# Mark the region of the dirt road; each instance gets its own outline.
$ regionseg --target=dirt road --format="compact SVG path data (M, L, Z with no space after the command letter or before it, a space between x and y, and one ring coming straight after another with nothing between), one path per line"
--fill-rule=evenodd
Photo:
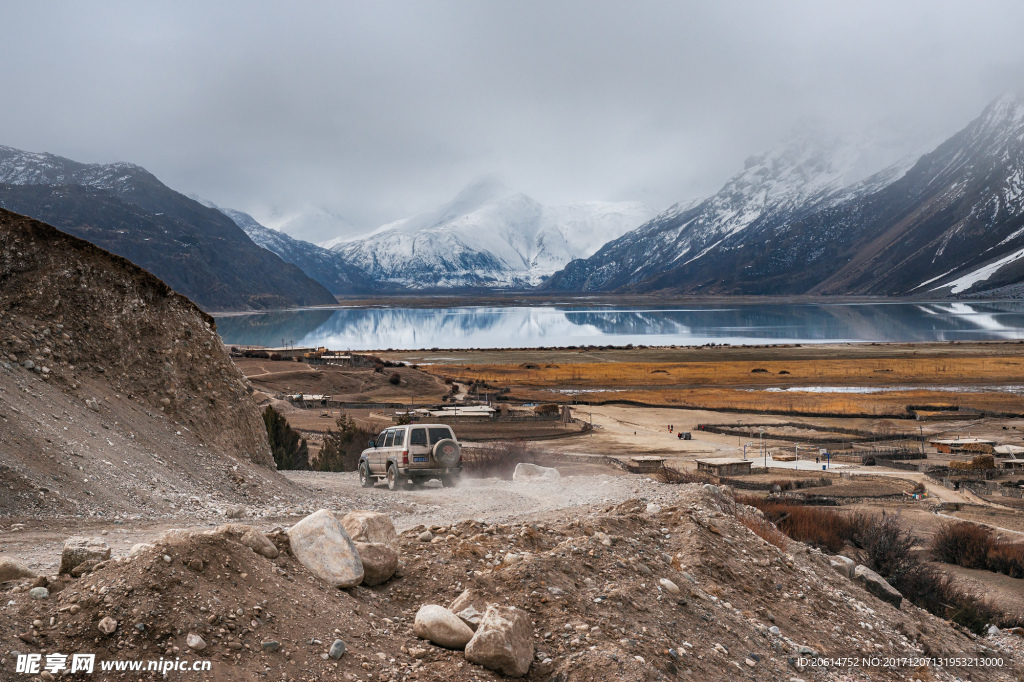
M307 495L244 508L246 520L266 529L276 526L289 526L303 516L323 507L344 513L357 509L387 512L399 531L418 525L448 525L465 519L495 523L514 519L568 517L574 509L596 504L614 505L631 498L646 500L668 499L674 487L660 484L648 478L609 470L609 474L565 477L555 482L519 483L494 479L466 479L459 488L445 489L436 481L419 490L393 492L382 486L366 489L360 487L356 473L284 472L287 477L300 485ZM183 515L176 518L124 521L35 521L24 519L25 527L19 530L0 528L0 558L19 559L40 573L57 573L63 540L72 535L103 535L115 554L125 554L135 543L151 541L169 528L184 527L213 528L232 519Z

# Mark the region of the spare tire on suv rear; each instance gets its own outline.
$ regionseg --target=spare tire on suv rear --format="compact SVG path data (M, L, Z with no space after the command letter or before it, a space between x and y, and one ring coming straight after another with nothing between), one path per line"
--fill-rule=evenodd
M432 454L435 461L443 466L449 467L454 466L459 462L461 455L461 450L459 444L453 439L446 438L435 443L432 450Z

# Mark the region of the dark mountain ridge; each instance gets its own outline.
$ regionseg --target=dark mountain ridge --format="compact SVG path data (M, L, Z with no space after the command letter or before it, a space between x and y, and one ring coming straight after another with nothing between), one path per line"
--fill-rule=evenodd
M230 218L167 187L148 171L132 164L88 165L53 155L28 153L0 146L0 207L38 219L126 258L154 274L207 310L243 310L331 304L337 302L329 291L298 268L255 244Z

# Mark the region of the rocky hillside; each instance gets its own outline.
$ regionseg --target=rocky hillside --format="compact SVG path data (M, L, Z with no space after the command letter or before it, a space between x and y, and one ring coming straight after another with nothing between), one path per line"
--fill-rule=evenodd
M607 245L591 258L575 261L551 278L547 287L567 291L672 291L684 293L747 294L872 294L876 295L959 294L1012 285L1024 277L1024 101L1009 95L991 103L977 120L913 164L898 164L858 182L849 182L855 156L842 146L797 143L752 160L713 197L693 207L675 207L636 230Z
M267 309L303 305L333 304L335 300L331 293L296 267L255 244L230 218L169 188L144 169L133 164L82 164L56 155L31 153L0 146L0 207L37 218L124 257L150 271L207 310Z
M896 607L833 569L827 556L794 541L784 551L747 529L759 512L736 502L726 488L692 486L645 486L646 497L619 504L574 509L570 516L492 524L471 520L409 528L389 545L403 563L387 582L339 589L307 570L308 545L295 546L295 529L332 512L322 511L284 531L239 538L230 527L211 533L171 531L128 556L113 557L80 578L64 575L47 579L47 597L30 597L31 578L15 582L0 617L0 644L5 650L94 652L97 660L197 658L213 661L209 679L358 680L501 680L503 664L523 663L524 679L547 682L690 680L1017 680L1021 674L1024 640L1009 632L978 639L905 602ZM999 658L999 666L885 665L889 657ZM504 635L493 647L473 646L478 637L452 610L481 630ZM378 561L357 542L362 574ZM316 564L316 569L347 562L351 549ZM486 617L492 612L513 614L517 625ZM858 665L867 657L877 657L879 665ZM823 657L829 664L811 666L810 660Z
M113 515L140 512L152 514L236 502L261 489L274 490L287 485L274 472L262 419L249 397L250 387L222 348L213 319L155 277L122 258L40 222L0 209L0 434L0 510L36 509L48 515Z

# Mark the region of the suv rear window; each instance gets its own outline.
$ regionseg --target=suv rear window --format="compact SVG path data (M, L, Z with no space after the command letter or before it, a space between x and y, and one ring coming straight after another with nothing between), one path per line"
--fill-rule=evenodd
M449 438L454 439L451 430L447 427L437 427L433 428L429 428L429 436L431 445L435 444L441 440Z
M427 436L426 429L422 428L415 428L411 430L410 445L427 446Z
M388 431L385 438L384 447L391 447L393 443L394 435L395 431Z

